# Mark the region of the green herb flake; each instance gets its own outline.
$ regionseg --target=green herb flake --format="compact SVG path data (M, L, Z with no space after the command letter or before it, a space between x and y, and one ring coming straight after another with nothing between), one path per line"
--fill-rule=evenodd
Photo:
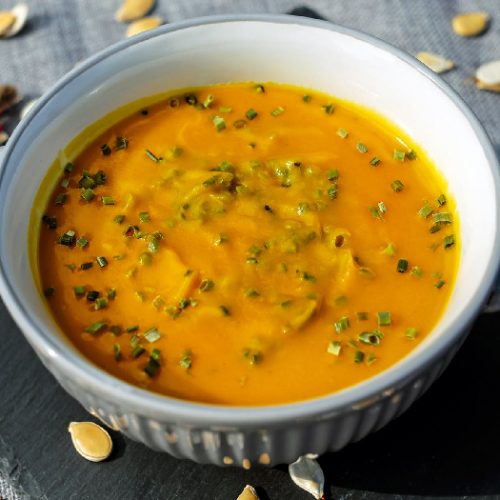
M107 267L108 263L107 259L103 256L98 256L97 258L96 256L96 261L101 269L102 268Z
M120 225L124 222L125 218L125 215L121 214L117 214L113 219L113 222Z
M116 343L112 346L113 351L113 355L116 362L120 361L122 357L121 348L120 344Z
M85 262L81 264L80 267L81 270L87 270L93 267L93 263L91 262Z
M219 308L221 311L223 316L227 316L225 317L231 316L231 313L229 309L224 305L220 305Z
M305 103L309 103L311 101L312 97L312 96L308 94L304 94L302 97L302 101Z
M414 150L410 150L406 155L409 160L413 161L417 159L417 154Z
M409 264L407 259L399 259L397 265L397 272L402 273L403 273L407 272Z
M367 312L358 312L357 311L356 316L359 321L367 321L369 318L369 313Z
M250 288L251 289L246 289L244 292L245 297L251 298L255 298L260 296L260 294L256 289Z
M396 253L397 250L395 245L392 243L388 243L386 247L382 250L382 254L386 255L390 257L394 257Z
M82 236L80 236L76 241L76 246L80 248L85 248L89 243L88 239L86 237Z
M60 236L58 241L60 245L67 246L71 246L73 245L75 241L76 235L75 231L71 230L67 230L64 234Z
M450 224L453 222L453 218L451 213L445 212L438 212L433 214L432 215L432 221L437 224Z
M108 299L111 300L115 300L116 296L116 290L115 288L111 288L107 290L106 294Z
M55 204L58 205L64 205L67 199L67 197L66 193L61 193L59 194L58 194L55 200Z
M440 279L436 282L435 286L437 289L441 289L446 283L447 282L441 279Z
M405 337L406 337L411 340L416 340L414 339L418 336L418 332L417 329L413 327L410 327L406 329L405 333Z
M342 348L341 342L337 341L332 341L328 343L327 351L328 353L333 355L335 356L339 356L341 352L341 348Z
M103 206L104 205L115 205L115 201L113 197L111 196L102 196L101 198Z
M436 200L439 207L446 205L447 201L447 200L444 194L441 194Z
M363 154L367 153L368 151L368 149L366 145L362 143L357 143L356 146L357 151Z
M203 102L203 107L206 109L210 108L214 101L214 97L211 93L210 95L209 93Z
M179 364L183 369L188 370L192 367L192 359L191 352L189 351L185 351L182 357L179 362Z
M400 192L404 189L404 185L402 181L398 180L393 180L395 181L391 182L391 187L394 192Z
M354 363L359 364L363 362L365 357L365 355L361 350L360 352L359 350L355 352L354 357Z
M128 327L124 330L128 333L133 333L139 330L139 326L137 325L133 325Z
M406 152L401 150L395 149L394 150L393 155L393 159L398 160L396 161L404 162L406 156Z
M346 316L342 316L339 320L335 322L333 326L334 326L336 332L339 333L346 330L350 325L349 318Z
M377 205L379 213L382 214L387 213L387 208L384 202L382 200L380 203L379 201Z
M106 327L106 323L103 321L97 321L91 325L86 328L85 331L86 333L95 334L96 334L102 330Z
M272 111L271 110L271 115L275 117L277 117L284 113L285 109L281 106L279 106Z
M323 105L322 106L326 114L333 114L335 110L335 108L334 104L330 103L329 104Z
M348 300L347 296L343 295L342 295L335 298L335 302L336 306L341 306L346 304Z
M358 336L359 341L365 344L376 346L378 346L385 335L380 331L380 330L376 329L373 331L360 333Z
M147 212L140 212L139 215L139 219L141 223L149 223L151 219L150 216L151 215Z
M202 292L207 292L213 289L215 285L214 281L210 279L203 279L200 284L199 289Z
M429 217L433 211L433 209L431 205L427 203L423 206L423 207L419 209L418 214L421 218L425 218L424 219Z
M348 137L348 133L346 129L342 128L339 128L336 133L340 138L345 139Z
M411 275L417 278L421 278L423 275L423 270L418 266L413 266L411 270Z
M131 355L134 359L136 359L140 357L145 351L145 350L141 345L137 345L137 346L133 348Z
M107 156L111 155L112 151L108 144L102 144L100 148L102 155Z
M372 158L369 163L370 163L371 166L377 167L381 162L381 160L376 156Z
M148 158L152 160L153 162L158 163L160 162L161 158L161 157L156 156L153 152L148 149L145 149L145 152Z
M337 169L332 169L327 171L327 179L331 182L337 181L339 177L339 173Z
M222 132L225 128L226 130L226 123L223 117L217 115L213 117L212 121L214 125L217 132Z
M448 235L443 238L443 245L446 250L454 245L455 245L455 236L452 234Z
M162 337L157 328L153 327L152 327L145 332L143 336L148 342L153 343L157 341Z
M254 350L250 349L244 349L243 352L243 358L247 360L249 364L253 366L258 364L262 361L263 357L262 353L259 351Z
M128 148L129 140L122 136L118 136L115 141L115 150L124 150Z
M73 287L73 290L76 297L81 297L85 295L86 289L85 285L78 285Z
M228 113L232 112L232 108L227 106L220 106L219 108L219 112L222 113Z
M377 312L377 317L378 325L381 326L390 326L392 323L391 317L391 313L388 311L380 311L382 312Z
M106 298L102 297L99 297L95 300L94 305L94 309L96 310L100 310L106 308L108 304L108 300Z
M330 200L333 200L337 198L338 194L338 189L336 185L334 185L330 187L329 188L327 191L327 195Z
M70 162L68 162L64 167L64 172L67 173L72 173L74 169L74 164Z
M377 361L377 357L372 353L371 352L368 356L366 363L368 367L369 366L370 366Z
M250 109L246 111L245 115L248 120L252 120L256 118L258 115L258 114L255 109L251 108Z
M265 88L263 84L259 83L257 83L254 87L255 91L259 93L265 93Z

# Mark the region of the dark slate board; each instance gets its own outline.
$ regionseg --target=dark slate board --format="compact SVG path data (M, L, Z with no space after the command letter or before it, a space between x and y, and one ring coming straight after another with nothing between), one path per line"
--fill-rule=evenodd
M244 470L199 465L154 452L113 432L115 451L110 461L99 464L88 463L74 452L66 427L70 421L88 420L89 416L78 403L65 393L38 360L0 302L0 403L0 469L10 470L19 487L33 498L64 499L118 499L122 500L151 499L235 499L245 484L249 483L259 487L262 500L303 499L311 498L293 485L284 468ZM384 429L336 453L319 459L327 477L329 498L411 498L415 495L435 496L457 496L500 495L500 400L498 388L500 377L500 314L479 317L470 336L444 375L409 411Z

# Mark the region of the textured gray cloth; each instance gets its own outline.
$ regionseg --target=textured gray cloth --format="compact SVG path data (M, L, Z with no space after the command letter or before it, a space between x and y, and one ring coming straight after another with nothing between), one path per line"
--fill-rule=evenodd
M411 54L424 50L439 53L456 62L458 68L444 75L444 79L460 93L484 125L496 148L500 154L500 95L477 90L470 78L477 66L487 61L500 58L500 3L496 0L274 0L158 0L154 13L160 15L168 22L208 15L230 13L286 13L297 7L306 6L316 11L323 17L336 23L368 32L397 46ZM60 77L78 62L124 37L126 27L114 21L114 13L122 0L24 0L30 7L29 24L21 34L9 40L0 40L0 83L13 83L27 99L37 97L47 90ZM487 10L492 16L491 26L484 35L470 40L455 36L451 29L450 20L456 13L470 10ZM8 471L1 467L3 457L0 457L0 498L12 500L24 497L16 492L16 477L24 471ZM0 0L0 10L13 6L16 0Z

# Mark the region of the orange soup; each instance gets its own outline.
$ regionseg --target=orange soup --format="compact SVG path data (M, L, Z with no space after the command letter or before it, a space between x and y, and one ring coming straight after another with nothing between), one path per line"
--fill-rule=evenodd
M439 320L450 296L458 266L457 215L442 180L423 152L394 126L372 111L321 93L284 84L226 84L172 93L143 108L131 105L126 116L92 137L90 131L79 138L82 152L60 167L57 184L44 211L39 237L38 262L42 287L56 322L74 345L95 364L129 383L181 399L228 405L261 405L298 401L338 391L380 373L403 358L422 341Z

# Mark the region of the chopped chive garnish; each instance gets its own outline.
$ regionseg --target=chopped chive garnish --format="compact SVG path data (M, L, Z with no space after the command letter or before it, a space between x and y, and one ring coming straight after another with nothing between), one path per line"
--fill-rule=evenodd
M96 185L104 185L107 179L106 175L105 175L104 171L100 170L95 174L94 179Z
M138 345L139 345L140 339L138 335L134 334L130 339L130 345L133 349L134 348Z
M332 341L328 344L327 351L328 353L333 355L335 356L339 356L341 351L341 342L337 341Z
M140 345L136 345L138 346L134 347L131 354L133 358L137 359L138 358L145 352L145 349Z
M246 111L245 116L246 116L248 120L252 120L256 118L258 115L258 114L254 108L251 108Z
M81 264L80 267L81 270L87 270L93 267L93 263L91 262L85 262Z
M265 93L265 88L263 84L259 83L257 84L256 84L254 88L256 92L261 93Z
M379 165L381 162L381 160L377 157L376 156L372 158L369 163L370 163L370 165L375 167Z
M115 150L124 150L128 148L129 140L122 136L118 136L115 141Z
M64 234L60 236L59 240L59 244L66 246L72 246L75 241L76 232L72 230L67 230Z
M394 192L400 192L404 189L404 185L402 181L398 180L393 180L395 181L391 182L391 187Z
M152 328L148 329L144 334L144 339L145 337L147 341L151 343L155 342L161 338L161 335L157 329L158 328Z
M187 370L191 368L192 364L192 360L191 353L188 351L187 351L182 355L184 356L180 359L179 364L181 367Z
M337 169L332 169L327 172L327 179L330 181L336 181L339 177L339 173Z
M117 325L111 325L109 329L111 333L115 336L117 336L121 334L121 327Z
M202 292L207 292L213 289L215 285L214 281L209 279L203 279L200 284L199 289Z
M108 289L106 294L109 300L114 300L116 297L116 289L114 288L110 288L112 289Z
M219 108L219 112L222 113L228 113L232 112L232 108L227 106L220 106Z
M236 129L240 129L245 127L247 125L247 121L243 119L239 119L234 122L233 125Z
M98 321L89 326L85 329L85 332L93 334L95 334L97 333L106 327L106 323L103 321Z
M381 252L385 255L392 257L396 254L396 250L397 250L394 244L392 243L388 243L388 244L384 250Z
M410 150L407 154L407 157L408 159L413 161L414 160L417 158L417 155L415 151L414 150Z
M75 271L76 267L76 265L71 263L69 264L65 264L65 268L66 266L71 272Z
M356 351L354 357L354 362L357 364L362 363L365 357L365 354L361 351Z
M94 191L90 188L84 188L86 189L82 189L80 196L84 201L89 202L93 200L95 196L95 195Z
M118 214L113 218L113 222L117 224L121 224L123 223L125 219L125 215L121 214Z
M214 96L210 94L209 93L203 103L203 107L206 109L210 107L214 101Z
M215 116L214 116L212 120L214 125L217 132L219 132L223 131L226 127L226 123L223 117L217 115Z
M453 222L452 216L450 213L446 212L439 212L432 214L432 219L434 223L441 224L449 224Z
M147 212L140 212L139 215L139 219L141 223L146 223L150 222L150 214Z
M362 143L357 143L356 146L357 151L363 154L367 153L368 151L368 149L366 145Z
M191 106L195 106L198 102L197 96L195 94L191 93L184 95L184 100L187 104Z
M255 298L261 295L260 294L257 290L256 290L252 288L244 290L244 294L245 296L251 298Z
M405 337L410 338L408 339L413 340L418 336L418 332L416 328L412 327L408 328L407 328L405 332Z
M88 244L89 243L88 239L83 236L80 236L76 241L76 245L80 248L85 248Z
M275 117L276 117L282 114L286 110L281 106L279 106L272 111L271 110L271 115Z
M347 296L343 295L342 295L335 298L335 303L337 306L341 306L346 304L348 299L347 300Z
M430 216L433 211L433 209L431 205L427 203L423 206L423 207L419 209L418 214L421 218L426 218Z
M44 290L44 296L48 298L48 297L52 297L54 295L55 289L53 287L49 287L45 289Z
M88 292L87 291L86 299L89 301L94 302L98 298L100 294L98 291L92 290Z
M149 358L148 363L144 369L145 373L151 378L153 378L159 370L160 366L159 359L160 361L160 352L158 349L154 349L151 353Z
M152 161L156 163L160 162L161 158L162 157L158 157L152 152L148 149L145 149L146 154Z
M392 322L391 317L391 313L388 311L380 311L382 312L377 312L377 318L379 327L380 326L390 326Z
M442 288L446 283L447 282L441 279L440 279L436 282L435 287L438 289Z
M66 178L62 180L60 186L66 189L67 188L69 187L69 183L70 183L69 179Z
M67 197L66 193L62 193L58 194L55 200L55 204L58 205L62 205L66 202L67 198Z
M108 144L104 144L100 146L101 152L104 156L107 156L111 155L112 151Z
M382 200L380 203L379 201L377 205L380 213L383 214L387 212L387 209L384 202Z
M334 104L330 103L322 106L326 114L333 114L335 108Z
M359 334L358 338L362 343L372 345L379 345L384 335L380 330L376 329L374 331L370 332L363 332Z
M364 321L368 320L369 316L368 312L358 312L357 311L356 316L359 321Z
M258 264L258 262L257 258L253 257L247 257L246 259L246 263L249 264L254 265Z
M112 349L113 347L113 352L114 358L116 361L120 361L121 357L121 348L120 344L114 343Z
M101 198L103 205L115 205L115 201L113 197L111 196L102 196Z
M435 224L434 224L429 228L429 232L432 234L433 234L441 230L442 229L442 225L437 223Z
M107 307L108 303L108 301L107 299L103 297L100 297L95 300L94 305L95 310L99 310L104 308Z
M78 186L85 189L92 188L96 186L96 183L94 177L88 172L84 171L83 174L78 183Z
M68 162L64 167L64 172L67 173L72 173L74 169L74 164L70 162Z
M264 205L264 210L270 213L273 213L273 210L271 206L267 204Z
M401 273L405 273L408 269L408 264L409 266L408 260L404 259L399 259L397 265L397 272Z
M306 103L309 103L310 102L312 97L308 94L304 94L302 97L302 101Z
M347 316L344 316L334 323L334 327L337 333L339 333L345 330L350 326L349 319Z
M138 325L134 325L126 328L125 330L127 333L131 333L135 332L139 330L139 326Z
M406 156L406 152L401 150L395 149L393 154L393 158L398 161L402 162L404 161Z
M339 128L337 131L337 135L343 139L347 138L348 136L348 132L343 128Z
M296 272L296 273L300 280L311 282L316 282L316 277L306 271L301 271L297 269Z
M75 296L79 297L85 295L85 286L83 285L78 285L73 288Z
M301 215L305 213L309 210L309 204L306 202L302 202L298 204L297 213L299 215Z
M220 305L219 308L224 316L230 316L231 314L230 310L224 305Z
M411 270L411 275L417 278L421 278L423 275L423 270L418 266L413 266Z
M57 221L56 217L52 217L45 215L43 215L42 220L48 227L50 229L56 229L57 227Z
M178 308L181 310L183 310L190 306L191 302L192 301L188 298L183 298L179 301Z
M455 244L455 237L452 233L451 235L444 236L443 243L445 249L449 248Z
M332 185L334 186L329 187L328 191L327 189L327 194L329 199L332 200L336 199L338 195L338 189L336 185Z
M99 256L96 258L97 264L98 262L99 267L103 268L107 266L108 264L108 263L107 259L103 256Z
M447 202L447 200L444 194L441 194L436 200L439 207L440 207L444 206Z
M369 206L368 209L370 213L373 217L377 219L382 220L383 218L378 206Z
M262 360L263 356L261 352L259 351L248 349L244 349L243 352L243 357L247 360L250 365L255 365L259 364Z

